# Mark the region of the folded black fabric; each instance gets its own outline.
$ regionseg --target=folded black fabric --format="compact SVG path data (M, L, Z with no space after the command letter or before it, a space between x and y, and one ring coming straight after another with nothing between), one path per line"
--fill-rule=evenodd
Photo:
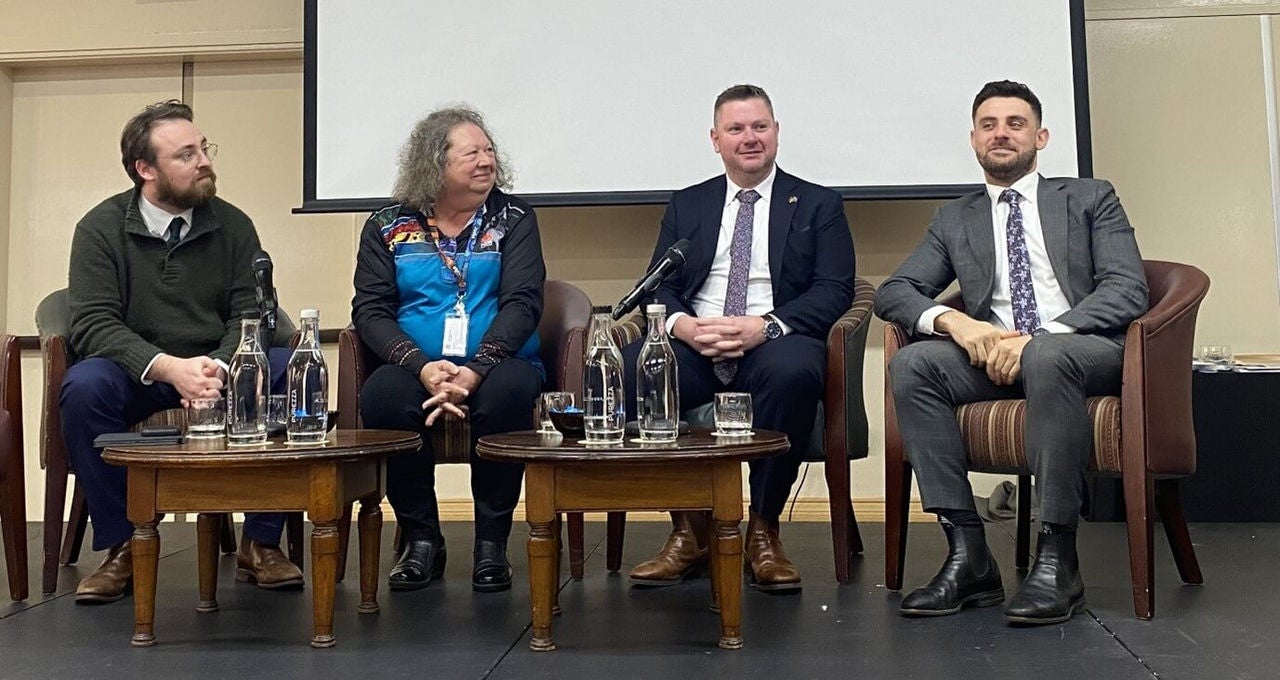
M110 446L171 446L183 443L183 435L169 436L144 436L137 432L124 432L122 433L108 433L96 437L93 442L94 448L104 448Z

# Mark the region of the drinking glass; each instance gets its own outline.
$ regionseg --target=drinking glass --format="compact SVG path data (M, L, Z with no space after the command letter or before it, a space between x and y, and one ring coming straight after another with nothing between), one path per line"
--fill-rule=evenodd
M1205 345L1201 347L1200 358L1202 361L1220 366L1229 367L1233 364L1233 357L1230 346L1226 345Z
M287 427L288 417L288 396L282 395L269 395L267 399L266 424L268 435L273 436L284 433Z
M574 396L572 392L556 391L542 393L539 400L538 409L540 426L536 433L549 435L559 433L551 419L551 412L561 413L574 407Z
M226 429L225 399L220 397L213 398L199 398L189 400L186 410L187 426L186 437L195 439L206 438L210 439L224 436Z
M751 434L752 420L753 416L751 398L750 393L734 392L723 392L716 394L714 405L714 420L716 428L715 434L725 436L743 436Z

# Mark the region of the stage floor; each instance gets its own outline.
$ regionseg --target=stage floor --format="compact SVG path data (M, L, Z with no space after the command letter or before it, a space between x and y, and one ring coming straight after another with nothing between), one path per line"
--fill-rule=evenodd
M1157 537L1156 619L1144 622L1133 618L1124 524L1082 524L1080 542L1089 609L1065 624L1032 629L1008 627L998 606L936 619L905 619L896 614L900 595L883 588L883 525L861 524L867 551L855 564L852 584L841 586L834 582L829 527L815 523L783 523L782 538L802 570L804 589L797 595L773 595L743 590L743 650L717 649L718 617L709 611L710 591L706 577L666 589L629 588L624 573L659 547L668 525L633 521L627 527L622 574L608 574L604 565L603 523L587 523L586 579L571 582L565 559L560 602L564 613L553 621L558 652L535 653L528 650L530 612L523 524L513 531L514 588L507 593L475 594L470 589L471 524L446 524L449 559L445 579L421 591L390 593L385 586L394 523L386 523L378 615L359 615L353 534L352 562L336 596L335 649L311 650L311 591L271 592L234 581L234 557L221 557L218 613L198 613L194 523L163 523L156 618L157 647L131 649L132 599L90 608L73 604L74 584L100 561L102 555L85 552L78 565L62 568L59 591L49 597L39 594L40 530L33 522L29 531L33 597L23 603L0 605L0 678L113 678L118 677L459 678L898 678L1280 678L1280 590L1272 582L1280 556L1280 524L1195 524L1190 528L1205 579L1203 587L1181 585L1162 535ZM911 525L906 581L911 588L930 578L946 551L942 534L934 524ZM988 536L1003 571L1008 595L1015 589L1013 525L988 525Z

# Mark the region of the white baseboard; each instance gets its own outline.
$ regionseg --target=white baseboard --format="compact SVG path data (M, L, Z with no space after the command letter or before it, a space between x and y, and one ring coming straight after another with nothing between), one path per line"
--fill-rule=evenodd
M795 502L793 512L790 503L783 515L783 521L830 523L830 512L828 500L823 498L801 498ZM473 517L473 506L470 499L443 499L438 502L441 521L471 521ZM853 499L854 515L860 521L883 523L885 518L884 499ZM627 521L668 521L668 515L661 512L644 511L627 513ZM924 513L918 500L913 500L909 510L909 522L936 522L933 514ZM524 502L520 501L513 516L516 521L524 521ZM605 521L605 513L585 513L586 521ZM385 501L383 507L384 519L393 521L395 515ZM744 501L744 518L748 512L747 505Z

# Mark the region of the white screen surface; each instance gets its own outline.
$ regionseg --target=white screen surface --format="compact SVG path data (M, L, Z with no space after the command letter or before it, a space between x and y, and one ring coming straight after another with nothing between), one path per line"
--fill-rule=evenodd
M750 81L769 91L780 126L778 165L808 180L836 188L925 188L978 183L982 177L968 142L971 99L985 81L1007 78L1029 84L1042 100L1051 143L1040 156L1040 171L1047 176L1078 176L1077 90L1082 81L1073 70L1072 4L1065 0L811 0L789 4L763 1L523 2L492 0L450 3L409 0L313 0L314 28L308 36L309 69L314 69L313 145L307 201L371 201L390 194L398 151L416 120L443 103L467 102L485 114L496 140L516 169L515 192L527 197L579 195L582 203L609 202L608 194L670 191L723 172L709 140L714 97L728 85Z

